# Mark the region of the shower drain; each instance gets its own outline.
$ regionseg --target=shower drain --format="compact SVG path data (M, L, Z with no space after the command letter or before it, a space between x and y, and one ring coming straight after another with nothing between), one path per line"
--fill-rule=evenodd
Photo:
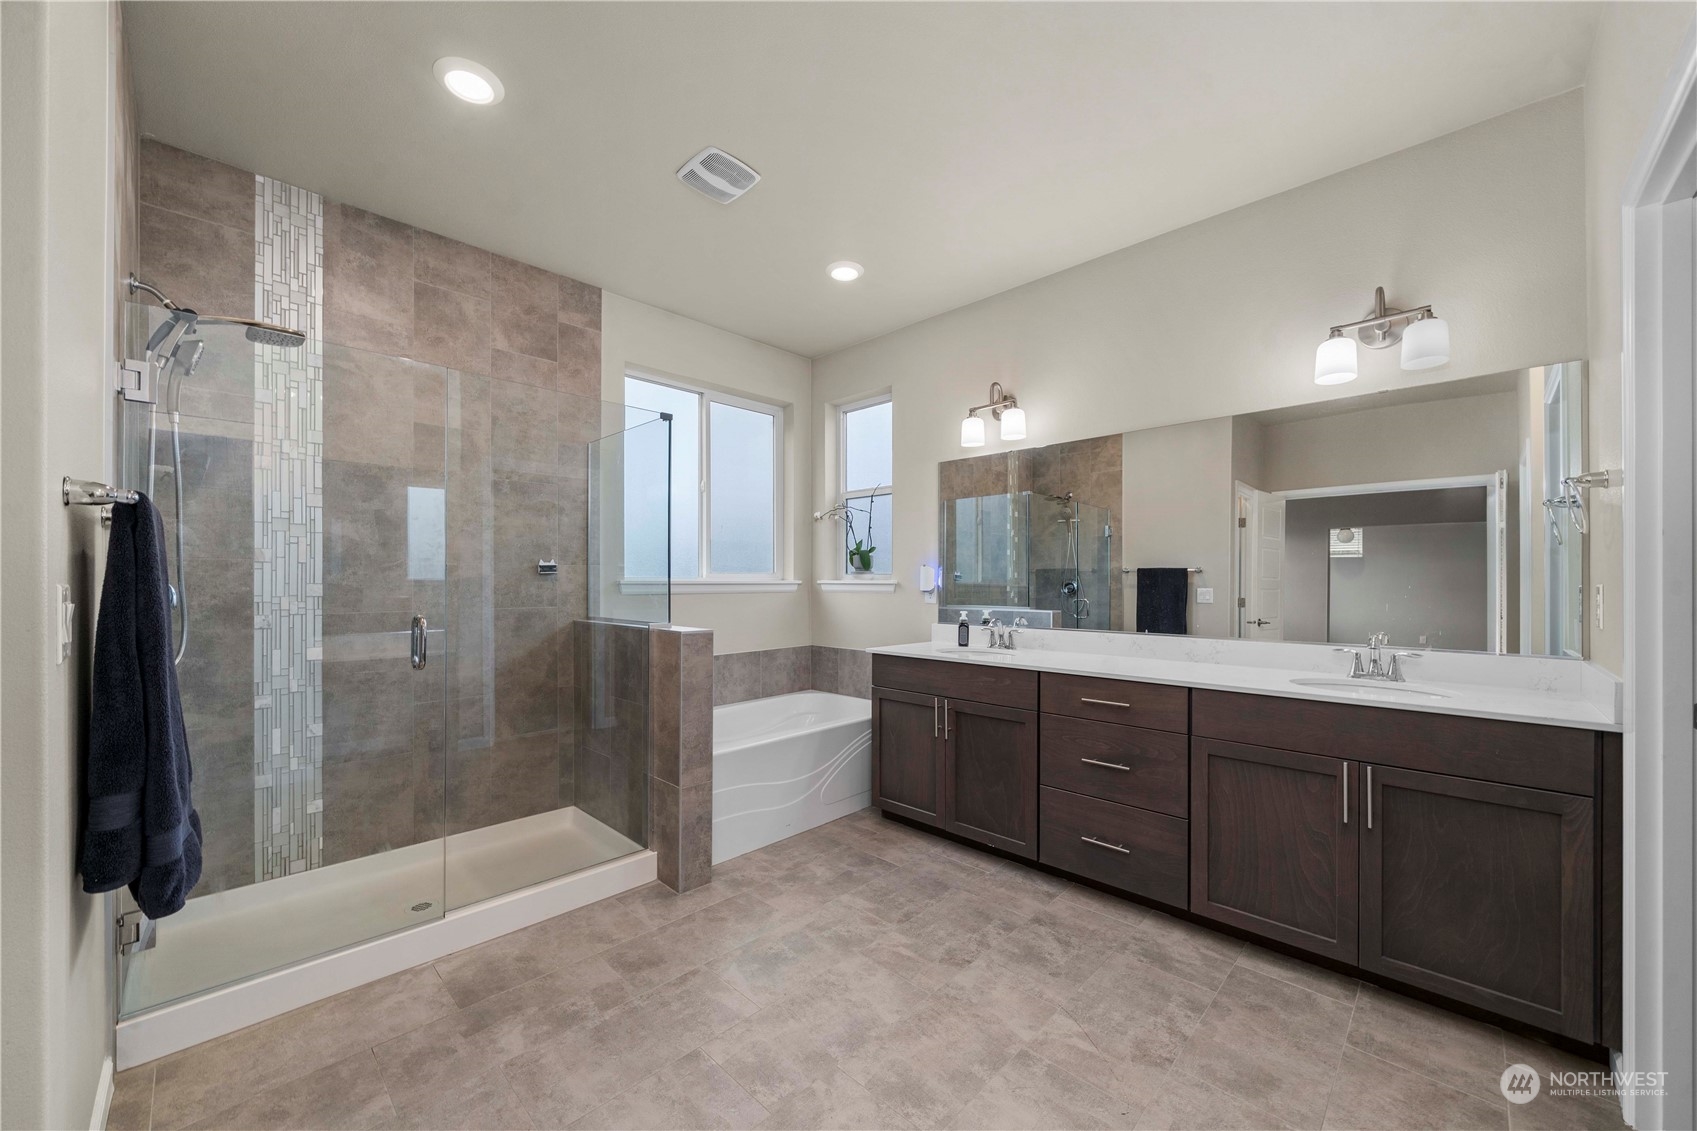
M421 902L413 905L410 910L414 912L422 912L428 910L433 906L433 902Z

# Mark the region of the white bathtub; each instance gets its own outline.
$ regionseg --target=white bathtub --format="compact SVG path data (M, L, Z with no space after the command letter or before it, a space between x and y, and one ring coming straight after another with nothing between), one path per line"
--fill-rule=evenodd
M854 812L871 803L870 700L815 691L808 691L720 706L714 708L713 863L719 863Z

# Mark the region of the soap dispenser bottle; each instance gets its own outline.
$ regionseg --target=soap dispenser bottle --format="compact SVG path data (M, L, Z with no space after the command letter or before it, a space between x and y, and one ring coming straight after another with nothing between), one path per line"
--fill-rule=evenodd
M968 647L970 638L970 626L967 615L963 610L957 628L957 644L961 647Z

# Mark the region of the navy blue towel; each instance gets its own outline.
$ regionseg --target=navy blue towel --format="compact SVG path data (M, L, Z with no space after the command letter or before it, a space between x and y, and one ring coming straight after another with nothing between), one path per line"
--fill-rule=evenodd
M95 640L91 728L86 775L87 809L79 864L85 892L96 893L128 886L142 911L151 919L179 911L201 875L201 825L191 801L192 772L174 662L163 521L150 500L143 496L133 505L115 505Z
M1186 634L1189 597L1189 573L1187 568L1137 568L1136 632Z

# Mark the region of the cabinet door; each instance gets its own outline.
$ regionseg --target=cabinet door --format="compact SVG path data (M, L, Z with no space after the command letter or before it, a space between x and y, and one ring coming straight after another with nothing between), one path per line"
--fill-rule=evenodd
M1370 765L1362 820L1361 967L1582 1040L1595 1041L1595 828L1593 803L1590 798Z
M1357 768L1344 760L1207 739L1192 739L1190 910L1333 959L1356 960L1360 812Z
M945 769L945 827L949 831L1031 859L1037 858L1038 760L1037 713L973 702L944 700Z
M931 696L876 687L872 689L873 773L873 797L879 808L934 826L942 826L943 768L941 726L941 701Z

